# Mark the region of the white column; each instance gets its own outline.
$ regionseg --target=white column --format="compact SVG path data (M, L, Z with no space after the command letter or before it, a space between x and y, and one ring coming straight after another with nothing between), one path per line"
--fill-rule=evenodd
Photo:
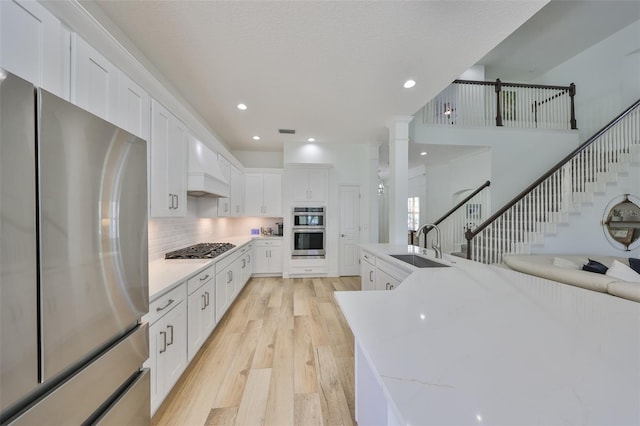
M407 240L408 231L407 224L408 212L407 208L408 192L408 156L409 124L412 120L414 116L395 116L392 120L389 126L389 183L388 191L389 213L389 243L394 244L407 244Z

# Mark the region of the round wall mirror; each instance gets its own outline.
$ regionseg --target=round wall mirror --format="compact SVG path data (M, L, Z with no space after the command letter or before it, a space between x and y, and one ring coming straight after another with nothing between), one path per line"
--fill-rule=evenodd
M629 250L630 246L640 239L640 199L629 194L625 194L622 200L609 207L603 222L608 238L624 246L624 249Z

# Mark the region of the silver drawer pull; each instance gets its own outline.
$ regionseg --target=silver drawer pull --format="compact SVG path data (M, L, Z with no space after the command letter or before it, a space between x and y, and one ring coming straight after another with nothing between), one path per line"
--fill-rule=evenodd
M173 325L167 325L167 327L170 331L171 332L170 336L170 340L167 344L167 346L172 345L174 343L173 332Z
M162 307L160 307L156 308L156 311L159 312L165 309L173 303L174 303L174 301L173 299L169 299L166 304Z
M201 280L199 281L203 281L209 278L211 276L208 274L203 277L199 279Z

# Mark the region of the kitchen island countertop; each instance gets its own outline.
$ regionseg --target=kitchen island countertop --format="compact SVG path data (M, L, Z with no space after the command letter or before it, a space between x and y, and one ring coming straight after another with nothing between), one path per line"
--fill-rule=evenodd
M417 269L393 291L336 292L335 296L354 334L356 345L375 376L391 411L400 424L414 425L445 424L640 424L640 304L613 296L550 281L494 266L489 266L445 255L442 263L450 263L453 267ZM416 252L416 248L383 244L365 244L363 249L389 262L398 261L386 255Z

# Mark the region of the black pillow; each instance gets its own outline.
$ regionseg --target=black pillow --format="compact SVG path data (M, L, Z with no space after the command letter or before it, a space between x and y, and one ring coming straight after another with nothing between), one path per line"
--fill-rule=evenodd
M589 258L589 262L587 264L583 265L582 269L589 272L592 272L601 274L605 274L608 269L608 267L601 263L593 260Z
M629 258L629 263L631 268L636 272L640 274L640 258Z

